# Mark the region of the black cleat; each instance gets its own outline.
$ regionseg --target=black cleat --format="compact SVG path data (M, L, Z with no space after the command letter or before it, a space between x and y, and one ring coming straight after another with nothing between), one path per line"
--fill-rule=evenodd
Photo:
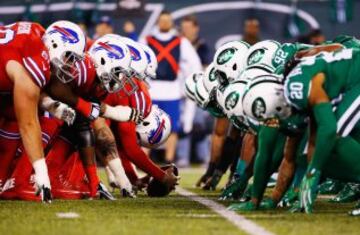
M40 194L42 202L46 203L50 203L52 202L52 198L51 189L47 187L46 188L43 184L43 186L37 190L36 195L37 196L39 196Z
M110 200L113 201L117 199L108 191L108 190L104 184L100 182L98 186L98 191L100 199Z

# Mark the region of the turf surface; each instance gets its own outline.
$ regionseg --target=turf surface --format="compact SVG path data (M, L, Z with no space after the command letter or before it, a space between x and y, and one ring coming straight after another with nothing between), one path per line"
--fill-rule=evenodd
M112 202L98 200L68 201L55 201L50 205L44 205L40 203L13 201L0 201L0 234L45 234L49 235L56 234L62 235L75 234L105 234L129 234L133 235L142 234L154 234L158 235L169 234L186 234L190 235L197 234L244 234L229 222L204 206L173 193L168 198L149 198L142 194L136 199L128 199L120 198L116 201ZM351 209L354 204L332 204L325 201L318 201L315 208L316 213L312 215L291 214L284 210L280 209L270 212L242 213L249 219L275 234L286 235L314 234L318 235L347 234L360 234L360 217L355 218L347 216L346 212ZM218 192L206 192L192 187L203 170L199 170L187 170L181 171L181 187L192 191L202 196L216 200ZM67 213L72 212L79 214L79 218L59 218L56 213ZM221 202L227 206L231 202Z

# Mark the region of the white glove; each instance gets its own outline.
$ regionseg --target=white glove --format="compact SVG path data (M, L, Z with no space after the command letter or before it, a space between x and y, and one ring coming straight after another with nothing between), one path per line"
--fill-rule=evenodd
M135 109L133 109L127 106L123 106L119 105L114 107L107 105L105 111L102 116L106 118L108 118L115 121L122 122L134 121L136 123L140 123L143 119L141 112Z
M76 116L76 112L72 108L65 104L59 101L53 100L51 97L47 96L41 100L41 108L47 111L52 115L57 118L64 121L69 125L72 125L74 121Z

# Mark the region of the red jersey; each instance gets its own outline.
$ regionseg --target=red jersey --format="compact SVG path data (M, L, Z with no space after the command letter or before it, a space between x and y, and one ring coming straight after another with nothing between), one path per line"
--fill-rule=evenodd
M136 84L138 87L137 91L132 94L133 95L128 96L125 92L121 90L118 92L110 94L107 97L104 101L107 104L111 106L115 106L119 105L128 106L132 108L134 108L141 112L144 117L147 117L151 110L152 103L148 89L147 84L144 82L134 78L133 80ZM127 86L131 86L128 84L124 85Z
M46 30L40 25L36 23L26 22L18 22L13 24L0 27L0 55L1 53L0 62L0 92L12 92L13 88L13 83L8 76L6 70L6 66L8 62L13 60L16 61L24 66L35 84L41 88L43 88L49 82L50 76L50 63L48 51L43 42L42 41L42 37Z
M117 122L111 121L111 128L115 136L119 152L122 158L129 160L133 163L139 168L143 171L152 176L158 180L162 180L162 179L166 173L158 167L144 152L141 147L137 142L136 125L134 122ZM141 111L144 117L148 116L151 110L152 102L148 90L146 83L133 78L138 87L138 90L128 97L123 90L116 93L110 94L107 97L104 102L109 105L112 106L122 105L131 107Z

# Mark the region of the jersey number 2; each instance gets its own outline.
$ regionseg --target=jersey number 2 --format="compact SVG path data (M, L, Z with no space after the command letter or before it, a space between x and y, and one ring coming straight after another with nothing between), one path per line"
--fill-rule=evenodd
M5 44L11 41L12 39L13 41L14 35L14 31L10 29L0 29L0 44Z

